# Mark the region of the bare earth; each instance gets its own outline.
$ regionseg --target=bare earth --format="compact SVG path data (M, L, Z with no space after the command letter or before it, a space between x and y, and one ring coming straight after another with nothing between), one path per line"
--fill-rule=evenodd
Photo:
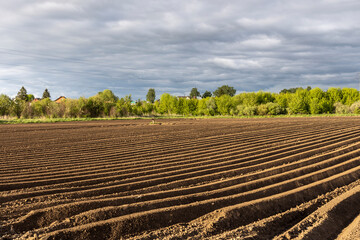
M157 120L157 124L150 125L150 120L131 120L14 125L0 125L0 239L273 239L359 239L360 188L360 117L316 117L310 118L238 119L207 119Z
M343 231L338 237L337 240L360 240L360 215L358 215L358 217L346 228Z

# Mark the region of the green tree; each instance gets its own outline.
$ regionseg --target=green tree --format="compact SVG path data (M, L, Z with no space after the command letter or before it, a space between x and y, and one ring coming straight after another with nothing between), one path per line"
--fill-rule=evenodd
M25 119L29 118L33 118L34 116L34 110L33 105L32 105L28 102L21 101L23 102L23 105L21 113L21 118L25 118Z
M135 105L132 106L133 114L138 116L142 116L144 112L143 105L141 99L138 99L135 104Z
M328 93L319 88L314 88L309 91L309 110L311 114L332 113L334 108L332 100L330 98Z
M258 101L258 97L256 93L255 92L252 92L248 93L244 93L240 94L241 101L243 105L248 106L255 106L259 104Z
M359 100L359 93L356 89L352 88L343 88L342 90L342 94L343 98L342 99L342 103L349 106L353 104L355 102Z
M291 95L293 94L287 93L282 93L278 94L275 94L275 102L278 103L281 108L286 110L288 107L289 102L291 98Z
M84 97L80 97L77 102L79 111L78 115L80 116L78 117L90 117L90 114L88 109L87 108L88 100Z
M219 97L223 95L227 95L231 96L231 97L235 95L236 91L234 88L227 85L224 85L216 89L213 94L214 96Z
M33 94L27 94L27 100L25 100L30 102L34 100L35 98Z
M88 99L86 108L88 109L91 118L92 117L100 117L103 112L103 103L98 95L94 95L96 96L93 96ZM68 106L72 108L72 110L67 111L67 114L72 115L73 115L74 112L77 111L75 104L72 103L74 102L68 101Z
M323 112L322 106L321 106L320 102L324 97L324 92L319 88L315 88L309 91L309 109L311 114L319 114Z
M211 116L213 116L217 114L217 106L215 98L211 97L209 98L208 98L206 102L207 110L206 115Z
M298 88L290 88L288 89L283 89L279 92L280 94L291 93L295 93Z
M299 89L304 89L301 87L297 87L295 88L283 89L279 92L282 93L294 93ZM309 91L313 88L309 87L311 86L307 86L306 90Z
M4 94L1 94L0 97L0 115L2 116L9 115L10 113L12 102L11 98Z
M46 111L43 107L43 105L41 103L42 100L39 101L31 103L30 107L32 108L31 114L32 112L32 117L37 117L46 116Z
M12 101L11 110L11 115L13 115L17 117L18 118L22 117L21 116L21 114L25 106L25 104L26 102L17 98L16 98Z
M150 88L148 91L147 95L146 96L146 100L152 103L154 103L156 97L155 90L156 89Z
M49 116L47 117L54 118L60 118L64 117L65 110L65 106L64 102L58 103L51 101L48 107L49 111Z
M176 113L181 115L185 114L185 109L187 106L186 100L188 99L182 98L179 98L175 99L175 100L173 105L176 106Z
M50 107L49 108L51 101L49 98L46 98L39 101L34 102L26 104L25 112L24 110L22 113L23 117L27 118L30 117L49 117L51 116Z
M99 97L101 101L115 103L118 99L117 95L116 97L115 95L111 90L107 89L103 90L105 91L99 92L98 92L97 96Z
M308 114L309 112L309 110L308 91L303 89L298 89L295 94L291 94L291 98L289 102L289 113L294 114Z
M220 97L216 98L216 103L218 111L221 115L229 115L232 109L232 97L228 96L230 95L225 94Z
M178 111L177 107L175 103L177 102L177 98L167 93L163 93L160 98L160 102L158 106L157 111L161 114L168 114L175 113Z
M26 101L28 100L27 90L23 87L25 86L22 86L22 87L17 94L16 98L19 100Z
M132 98L131 100L131 95L128 95L123 98L119 99L116 104L116 111L118 115L123 117L124 116L130 116L132 113L132 108L131 104Z
M65 98L64 103L66 106L65 113L65 117L74 118L79 117L80 109L79 110L78 100L76 99L66 99ZM93 116L95 117L100 116L95 114Z
M202 98L200 101L199 99L197 111L197 115L204 116L202 115L206 115L207 111L206 112L207 108L206 103L207 99L206 98Z
M217 107L215 98L211 97L207 97L209 98L202 98L202 99L198 101L197 108L197 114L202 116L204 115L208 116L212 116L216 115Z
M256 93L256 100L257 104L265 104L270 102L274 102L275 98L274 98L273 94L269 93L271 92L266 92L260 91Z
M197 88L192 88L190 94L190 98L193 99L201 96L199 90L198 92Z
M111 109L116 107L115 106L118 99L118 98L111 90L107 89L103 90L105 91L99 92L94 96L89 98L89 101L91 98L92 110L92 114L94 114L97 116L110 116ZM98 108L97 109L97 110L94 109Z
M154 104L144 101L142 104L143 114L147 114L148 115L152 114L154 108Z
M211 95L213 94L209 91L205 91L203 95L202 94L202 98L205 98L213 96Z
M45 89L43 93L42 98L43 99L49 98L50 100L51 97L49 92L48 89Z
M184 115L196 115L197 111L198 100L196 99L184 99L183 111L182 111Z
M332 104L332 105L336 103L341 102L343 97L342 94L342 89L340 88L329 88L327 91L327 95Z

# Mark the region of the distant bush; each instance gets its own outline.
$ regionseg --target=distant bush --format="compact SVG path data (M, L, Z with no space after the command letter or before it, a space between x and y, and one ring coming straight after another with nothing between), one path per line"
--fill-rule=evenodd
M354 102L350 107L350 109L351 113L358 114L360 114L360 101L356 101L358 102Z
M257 107L257 111L256 111L258 115L268 115L268 108L266 104L262 104L258 106Z
M284 113L284 111L282 107L277 103L267 102L269 103L259 105L257 108L257 114L260 115L278 115Z
M338 114L347 114L351 113L350 108L350 106L342 104L343 103L338 102L334 104L335 109L335 113Z
M356 89L346 88L330 88L326 91L319 88L300 88L286 89L279 93L273 93L260 91L256 92L247 92L236 95L226 93L222 94L216 94L212 97L207 94L203 96L209 96L201 99L194 98L190 99L182 97L178 97L165 93L160 96L160 100L154 101L143 101L140 99L135 102L131 100L131 94L120 99L110 90L106 90L99 92L95 95L88 98L82 97L78 99L66 99L59 103L51 101L49 97L41 100L35 99L33 95L27 94L26 90L23 86L16 97L12 99L4 94L0 94L0 116L5 117L9 116L21 118L62 118L113 117L143 116L162 115L204 116L229 115L250 116L259 115L264 116L286 114L319 114L328 113L347 114L349 113L360 114L360 97L359 93Z
M11 98L4 94L0 94L0 116L3 116L10 115L12 102Z
M238 115L247 116L253 116L257 114L257 107L255 106L250 106L238 105L237 107Z
M78 100L72 99L65 99L63 102L65 105L66 106L64 116L67 118L74 118L79 117L80 113L80 109L78 104Z

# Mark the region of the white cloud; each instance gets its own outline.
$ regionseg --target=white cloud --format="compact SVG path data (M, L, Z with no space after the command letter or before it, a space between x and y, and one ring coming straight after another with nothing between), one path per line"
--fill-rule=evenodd
M332 79L338 77L338 74L305 74L301 75L302 78L308 80L323 80Z
M238 67L234 60L230 59L216 57L208 60L210 61L208 62L211 62L220 67L232 69L237 69Z
M33 74L32 73L31 69L27 67L17 66L9 67L3 66L2 67L0 63L1 68L0 69L0 79L6 78L4 79L15 77L13 78L22 77L29 77Z
M248 39L241 42L241 46L242 45L246 47L260 49L264 49L277 47L281 45L281 40L277 38L273 37L270 37L266 35L254 35L256 36L252 36Z
M58 14L59 13L65 13L63 12L74 13L78 12L82 9L78 6L77 6L70 2L64 1L39 1L27 6L22 9L22 13L31 15L35 15L44 14L49 15L54 13Z
M282 17L278 16L271 16L273 17L263 18L256 18L258 19L252 18L248 18L244 17L237 20L236 21L240 26L248 28L252 28L267 27L271 26L275 24L281 24Z
M163 24L165 28L170 30L174 30L179 29L178 28L183 26L183 22L184 20L176 14L172 12L165 12L163 18Z
M235 70L242 69L257 68L261 67L261 64L257 61L253 60L235 59L237 60L225 58L216 57L214 58L208 60L208 61L222 68L235 69Z
M112 31L118 31L122 32L125 31L134 30L141 25L141 22L137 21L123 20L118 20L120 21L106 23L106 26Z
M343 87L358 87L354 77L360 68L360 2L355 0L337 1L284 1L246 0L210 1L142 0L122 1L68 0L61 1L49 0L14 0L3 2L0 11L0 80L2 85L16 93L22 85L32 84L32 91L42 92L46 84L52 84L52 95L57 96L61 93L78 94L69 97L88 96L104 89L113 87L116 94L122 96L131 93L134 98L144 98L147 88L154 87L160 92L166 90L187 93L195 84L197 88L213 91L221 83L232 84L238 90L252 91L319 84ZM2 84L7 81L12 83Z
M302 24L302 25L296 27L295 29L300 32L305 33L329 33L337 31L347 30L351 29L355 27L348 24L345 24L341 22L340 23L336 22L313 21L312 21L307 20L307 22Z

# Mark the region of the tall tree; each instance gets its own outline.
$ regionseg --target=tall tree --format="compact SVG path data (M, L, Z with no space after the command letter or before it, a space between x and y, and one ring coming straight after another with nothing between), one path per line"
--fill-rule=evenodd
M50 98L51 97L49 92L48 89L45 89L42 96L43 99Z
M150 103L154 103L156 95L155 94L155 89L151 88L148 90L148 92L146 96L147 101L152 102Z
M32 101L35 99L34 95L32 94L27 94L27 101L31 102Z
M26 101L28 100L27 91L24 87L23 85L22 87L17 94L16 99L19 100Z
M190 93L190 98L193 99L201 96L199 90L198 92L197 88L192 88L191 92Z
M299 88L294 94L291 94L291 98L288 105L289 107L289 113L292 114L308 114L309 112L309 91L302 89Z
M202 94L202 98L205 98L213 96L211 95L213 94L209 91L205 91L203 95Z
M236 90L234 88L227 85L224 85L220 87L215 91L214 91L213 95L217 97L219 97L223 95L225 95L234 96L236 92Z
M2 116L9 115L10 113L10 109L12 104L12 100L8 96L4 94L0 94L0 116Z

